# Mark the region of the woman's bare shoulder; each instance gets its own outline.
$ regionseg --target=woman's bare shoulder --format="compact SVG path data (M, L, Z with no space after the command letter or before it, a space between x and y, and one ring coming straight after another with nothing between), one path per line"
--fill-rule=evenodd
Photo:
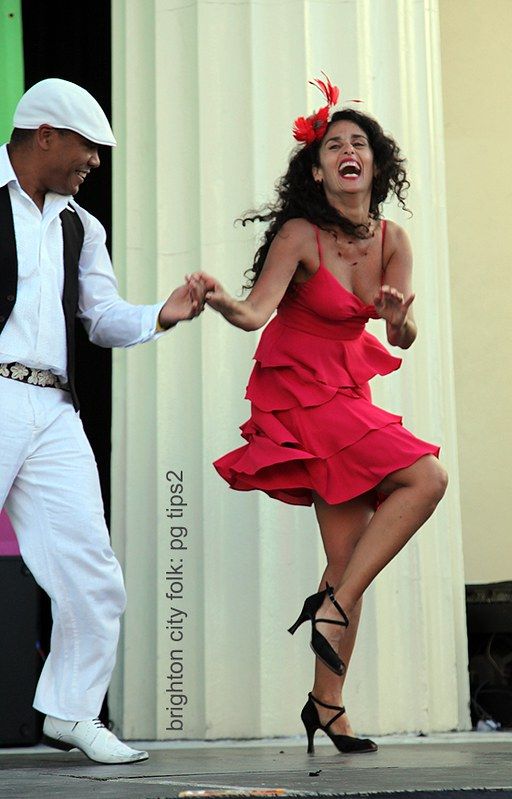
M312 223L303 218L294 218L287 221L280 229L277 234L277 238L285 245L290 253L293 253L299 272L304 271L303 279L306 279L310 272L316 268L317 256L317 245L315 229Z
M286 221L277 232L277 236L285 239L290 238L294 240L294 242L299 241L315 240L314 226L310 222L303 218L293 218Z
M402 246L407 246L411 243L408 235L404 228L397 223L391 220L386 220L385 248L390 254Z

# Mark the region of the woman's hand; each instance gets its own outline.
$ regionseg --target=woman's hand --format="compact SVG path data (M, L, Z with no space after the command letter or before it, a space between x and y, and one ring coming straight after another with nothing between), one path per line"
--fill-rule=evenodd
M204 302L215 310L221 312L229 310L233 306L233 301L231 297L223 288L219 281L212 276L204 272L197 272L187 277L187 280L192 281L200 284L204 291Z
M374 305L380 317L384 319L392 328L401 329L406 322L408 311L415 297L413 292L406 300L403 294L396 289L388 285L383 285L374 300Z
M414 342L417 333L416 326L412 317L412 311L408 314L411 305L415 297L414 292L405 300L403 293L388 285L383 285L374 300L374 305L380 317L386 321L387 337L390 344L406 349Z

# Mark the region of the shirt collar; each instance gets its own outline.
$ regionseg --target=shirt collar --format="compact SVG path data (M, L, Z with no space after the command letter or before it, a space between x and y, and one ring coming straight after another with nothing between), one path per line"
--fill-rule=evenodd
M0 187L13 183L21 194L29 199L19 182L9 157L6 143L0 147ZM45 206L56 203L54 206L60 214L60 210L64 209L72 199L72 195L64 195L56 194L48 191Z
M15 172L11 164L7 148L7 144L5 144L0 147L0 188L14 181L21 190L21 187L19 183Z

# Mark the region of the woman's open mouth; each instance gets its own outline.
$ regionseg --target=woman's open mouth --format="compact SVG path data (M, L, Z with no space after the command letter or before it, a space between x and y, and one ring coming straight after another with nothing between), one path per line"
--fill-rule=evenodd
M348 179L356 179L360 176L361 172L361 168L357 161L351 159L349 160L347 159L341 163L338 171L341 178Z

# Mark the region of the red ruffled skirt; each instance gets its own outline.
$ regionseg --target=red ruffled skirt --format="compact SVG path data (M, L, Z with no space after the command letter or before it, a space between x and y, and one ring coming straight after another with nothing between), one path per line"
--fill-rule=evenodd
M246 444L218 459L213 465L233 489L243 491L258 489L279 500L293 505L312 505L314 492L330 504L341 503L374 489L391 473L409 466L426 454L438 455L440 447L418 439L403 426L401 418L372 404L368 381L376 374L386 374L400 367L401 360L391 356L375 337L365 331L358 338L347 341L326 340L300 330L290 330L277 316L266 329L255 355L256 362L247 389L246 397L251 401L251 417L241 428Z

